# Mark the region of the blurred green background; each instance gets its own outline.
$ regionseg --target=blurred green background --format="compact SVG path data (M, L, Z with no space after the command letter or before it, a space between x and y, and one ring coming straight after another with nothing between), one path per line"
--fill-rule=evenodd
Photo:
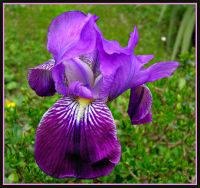
M5 95L5 123L4 128L5 150L4 154L5 158L5 182L8 183L190 183L195 181L195 78L194 10L194 5L80 5L64 4L62 5L4 5L5 29L4 41L5 39L4 63ZM80 10L86 13L90 12L99 16L98 25L106 38L110 40L118 40L123 47L128 43L129 33L133 31L133 26L137 25L140 37L138 45L135 50L135 54L154 54L155 57L150 64L161 61L167 61L173 59L180 62L180 66L172 77L163 79L146 85L151 89L153 97L153 119L152 123L141 125L132 125L126 112L128 107L129 97L129 91L126 92L109 105L115 119L117 127L118 137L122 146L122 154L120 162L109 176L98 178L93 180L69 179L55 179L48 176L42 172L35 162L34 157L34 148L35 132L38 124L42 116L54 103L60 97L58 94L53 97L39 97L35 93L28 85L27 78L27 73L28 69L42 63L51 58L50 54L46 49L46 44L47 30L50 23L53 18L62 13L70 10Z

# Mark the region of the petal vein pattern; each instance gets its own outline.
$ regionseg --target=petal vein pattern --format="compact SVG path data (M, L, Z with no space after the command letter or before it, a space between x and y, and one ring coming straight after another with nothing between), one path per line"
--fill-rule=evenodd
M84 111L80 119L77 118L81 103L76 99L69 97L64 97L56 102L44 115L36 132L35 155L36 161L40 168L49 175L59 178L73 177L80 178L94 178L107 175L112 171L115 165L119 162L121 153L121 147L116 135L116 127L111 113L109 109L102 101L96 100L85 106Z

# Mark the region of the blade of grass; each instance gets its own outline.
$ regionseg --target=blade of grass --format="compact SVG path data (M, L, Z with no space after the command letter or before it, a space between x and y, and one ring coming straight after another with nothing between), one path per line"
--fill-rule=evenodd
M167 9L168 9L169 5L163 5L161 11L158 21L158 24L161 22Z
M171 13L169 27L168 31L167 42L167 49L169 50L170 47L172 43L173 35L174 37L176 30L175 32L174 26L178 21L179 17L178 19L178 15L180 8L179 6L173 6L172 15Z
M181 43L185 29L186 28L191 14L193 10L193 7L188 7L185 13L184 14L183 18L180 25L177 36L176 37L175 43L174 45L173 52L171 58L172 61L176 56L181 45Z
M193 11L192 13L188 19L188 24L186 29L184 33L182 46L181 53L188 51L191 43L191 40L194 29L195 23L195 14Z

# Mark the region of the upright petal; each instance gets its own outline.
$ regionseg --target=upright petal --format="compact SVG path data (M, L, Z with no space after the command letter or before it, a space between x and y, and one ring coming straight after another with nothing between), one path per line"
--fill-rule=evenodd
M128 55L134 54L133 53L134 49L136 46L138 42L139 37L138 34L137 28L135 25L134 30L132 33L130 33L129 43L128 41L128 45L127 47L123 47L117 42L119 41L111 41L104 38L101 32L97 26L96 29L96 30L98 34L101 39L104 51L108 54L112 54L116 53L118 54L122 53Z
M77 178L95 178L107 175L112 171L114 167L120 160L121 148L116 135L116 129L112 115L107 106L103 102L99 101L88 102L88 100L84 99L76 100L69 97L64 97L56 102L44 115L37 129L35 147L35 155L36 161L40 168L46 173L51 176L58 178L74 177Z
M170 76L174 72L178 66L178 62L170 62L158 63L153 65L146 69L143 66L151 60L155 56L151 55L133 55L134 48L138 42L138 34L136 26L133 32L130 37L129 42L127 47L123 48L115 41L108 41L104 39L99 29L96 27L97 32L98 40L97 39L98 56L100 64L100 70L102 75L102 79L98 81L98 87L95 88L100 89L100 96L102 92L104 97L107 96L110 101L114 99L125 91L130 88L134 88L147 82L152 82L159 79Z
M100 75L96 77L94 84L94 85L91 90L92 90L93 97L96 99L100 99L100 95L101 97L100 92L102 88L100 88L104 85L102 85L103 81L103 78L101 73Z
M87 15L79 11L70 11L62 14L56 17L52 22L49 27L48 35L47 48L53 55L56 61L56 63L58 63L65 59L65 60L74 57L78 56L84 53L88 53L92 51L93 50L95 46L96 38L95 34L96 32L92 25L94 25L96 20L97 20L97 16L89 14Z
M101 94L105 97L107 96L110 101L112 100L121 94L130 87L130 84L132 81L133 76L136 70L135 68L135 64L132 63L131 58L132 60L132 55L126 55L122 53L120 54L115 53L111 55L105 53L104 50L100 49L99 57L101 73L103 77L101 83L102 85L100 91L100 96Z
M100 62L98 60L98 51L96 48L93 52L86 54L80 56L79 59L90 66L93 72L95 77L97 77L100 73L100 69L99 65L100 67Z
M138 31L136 26L135 25L134 30L130 35L129 42L128 43L128 47L126 48L128 52L126 53L130 55L131 54L132 54L134 49L138 43L139 37Z
M131 57L123 55L122 54L122 58L118 57L117 59L116 57L116 61L121 61L122 63L120 67L119 67L115 73L112 84L110 87L109 98L110 101L114 99L120 95L125 91L130 88L130 83L132 82L132 78L133 78L135 72L135 68L134 64L131 63Z
M128 111L127 111L131 120L132 124L141 124L150 122L152 119L151 115L152 99L152 95L148 87L144 85L140 86L139 86L133 89L131 89Z
M136 70L136 65L132 63L132 59L134 48L137 44L138 40L138 34L136 26L133 33L131 33L128 46L123 48L115 41L109 41L103 38L103 37L99 29L96 26L96 28L98 35L97 45L98 51L98 59L100 63L100 71L102 75L102 79L98 81L98 87L95 88L99 89L100 87L99 94L100 98L105 98L107 97L110 101L112 100L121 94L130 87L130 84L134 74Z
M141 64L146 64L147 63L154 58L154 55L136 55L136 59L137 57L138 59Z
M51 71L54 66L55 63L54 60L49 60L49 61L43 64L37 66L37 67L29 69L28 74L28 82L31 88L35 91L37 95L42 96L49 96L54 95L55 91L56 93L54 83L52 76L52 71Z
M86 63L82 61L78 58L75 58L68 60L64 62L63 63L65 67L65 74L68 81L68 83L75 82L73 81L78 81L82 82L85 86L90 87L93 85L94 81L94 75L92 70L90 66Z
M96 47L96 30L94 29L94 25L96 20L96 16L94 14L93 16L89 14L91 16L89 20L84 26L81 31L79 39L73 46L73 47L68 48L68 47L63 49L63 53L64 53L59 61L64 61L64 60L79 56L81 55L88 54L92 53L95 49Z

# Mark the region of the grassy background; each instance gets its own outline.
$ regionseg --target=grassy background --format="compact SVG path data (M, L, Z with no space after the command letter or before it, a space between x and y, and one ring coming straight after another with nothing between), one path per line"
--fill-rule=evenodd
M161 11L162 5L5 5L5 50L4 54L5 100L5 123L4 127L5 143L5 182L8 183L190 183L194 181L195 175L195 51L193 47L189 52L179 55L177 59L181 65L172 77L163 79L146 85L151 89L153 97L153 122L145 125L131 125L129 118L126 112L128 106L129 96L129 91L126 92L109 105L115 119L118 131L118 137L122 146L122 154L120 162L109 176L99 178L94 180L66 179L55 179L48 176L39 169L34 160L34 148L35 132L38 124L42 116L47 110L60 96L42 98L37 96L29 87L27 81L27 73L28 69L44 62L51 57L46 48L46 41L47 29L52 19L56 16L65 11L72 10L80 10L86 13L91 13L100 16L98 25L106 38L110 40L118 40L122 46L127 45L129 34L133 30L133 26L137 25L139 32L140 39L136 50L136 54L154 54L155 58L151 63L170 60L172 49L167 50L165 42L161 41L161 36L167 36L167 32L170 10L166 12L162 22L158 24L158 19ZM174 29L178 30L178 25L174 25Z

